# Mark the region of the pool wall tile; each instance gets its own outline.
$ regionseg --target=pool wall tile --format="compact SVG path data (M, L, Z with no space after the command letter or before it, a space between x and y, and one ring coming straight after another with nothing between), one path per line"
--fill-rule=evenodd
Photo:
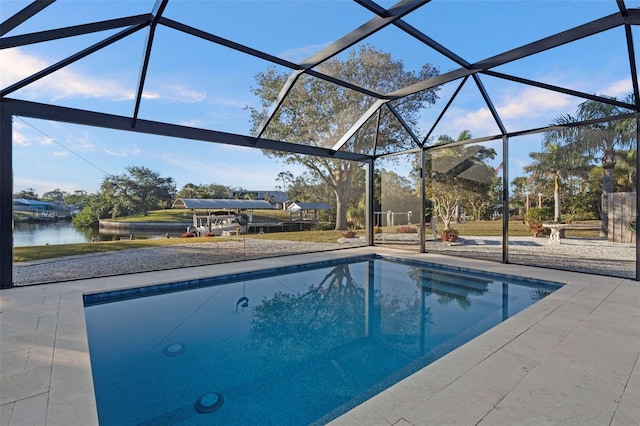
M337 262L348 261L352 263L366 261L378 258L380 257L372 254L367 256L359 256L338 260L330 260L320 261L298 265L293 265L277 266L262 270L232 273L216 276L162 284L124 288L114 291L89 293L84 295L84 302L86 306L115 301L173 292L203 287L207 287L219 285L246 280L272 276L277 275L287 274L332 266Z

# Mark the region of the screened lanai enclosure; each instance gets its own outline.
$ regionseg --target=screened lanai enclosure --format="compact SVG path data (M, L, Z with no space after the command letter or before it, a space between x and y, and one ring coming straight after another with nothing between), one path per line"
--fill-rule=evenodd
M363 243L511 263L637 278L636 219L638 114L640 107L637 72L640 2L627 0L535 1L402 0L397 3L365 0L267 1L19 1L7 0L0 6L0 96L0 278L3 288L13 287L13 193L46 182L70 192L130 166L158 167L165 176L184 169L198 174L190 179L208 183L231 181L240 189L264 189L265 182L299 183L298 201L331 203L334 229L359 228Z

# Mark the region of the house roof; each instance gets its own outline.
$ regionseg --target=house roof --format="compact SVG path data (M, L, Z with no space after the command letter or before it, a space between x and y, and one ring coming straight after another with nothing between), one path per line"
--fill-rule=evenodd
M294 202L284 211L289 212L298 212L301 210L329 210L332 208L329 204L318 202L314 203Z
M201 199L179 198L173 203L172 208L179 209L242 209L274 209L275 207L268 202L263 200L226 199Z
M283 203L289 200L288 193L284 191L264 190L238 190L231 192L231 198L233 198L235 194L257 194L259 199L260 198L264 199L267 195L269 195L274 198L271 200L275 203Z
M28 206L37 205L41 206L44 205L54 205L54 203L39 200L20 198L15 198L13 201L14 205L19 204Z

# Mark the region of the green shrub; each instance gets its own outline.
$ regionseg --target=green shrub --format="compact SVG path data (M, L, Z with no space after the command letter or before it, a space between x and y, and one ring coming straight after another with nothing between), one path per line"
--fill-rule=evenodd
M526 217L527 223L538 223L549 220L553 219L553 214L550 208L530 208L528 212L526 213Z
M77 215L73 217L72 221L74 225L82 227L89 227L98 225L99 219L95 214L91 207L87 206L80 211Z
M308 230L313 231L327 231L335 229L335 225L327 222L320 222L315 224Z
M600 220L600 218L597 212L589 211L578 211L568 216L574 221Z

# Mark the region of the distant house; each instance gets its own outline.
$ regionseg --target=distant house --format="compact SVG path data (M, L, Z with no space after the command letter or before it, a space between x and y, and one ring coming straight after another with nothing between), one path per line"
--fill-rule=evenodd
M56 204L49 202L42 201L38 200L21 198L17 198L13 200L13 209L17 211L27 211L32 212L44 210L56 210Z
M283 208L285 201L286 203L289 199L288 193L284 191L254 190L244 190L240 191L232 191L229 198L234 199L243 199L264 200L268 201L274 205L278 208Z
M63 207L61 203L48 202L32 199L18 198L13 200L13 210L17 212L26 212L31 213L31 217L35 220L39 220L54 221L63 218L69 217L68 210Z
M295 213L301 220L318 220L318 210L331 210L332 207L328 204L319 202L314 203L294 202L288 206L285 211L289 213L290 219Z

